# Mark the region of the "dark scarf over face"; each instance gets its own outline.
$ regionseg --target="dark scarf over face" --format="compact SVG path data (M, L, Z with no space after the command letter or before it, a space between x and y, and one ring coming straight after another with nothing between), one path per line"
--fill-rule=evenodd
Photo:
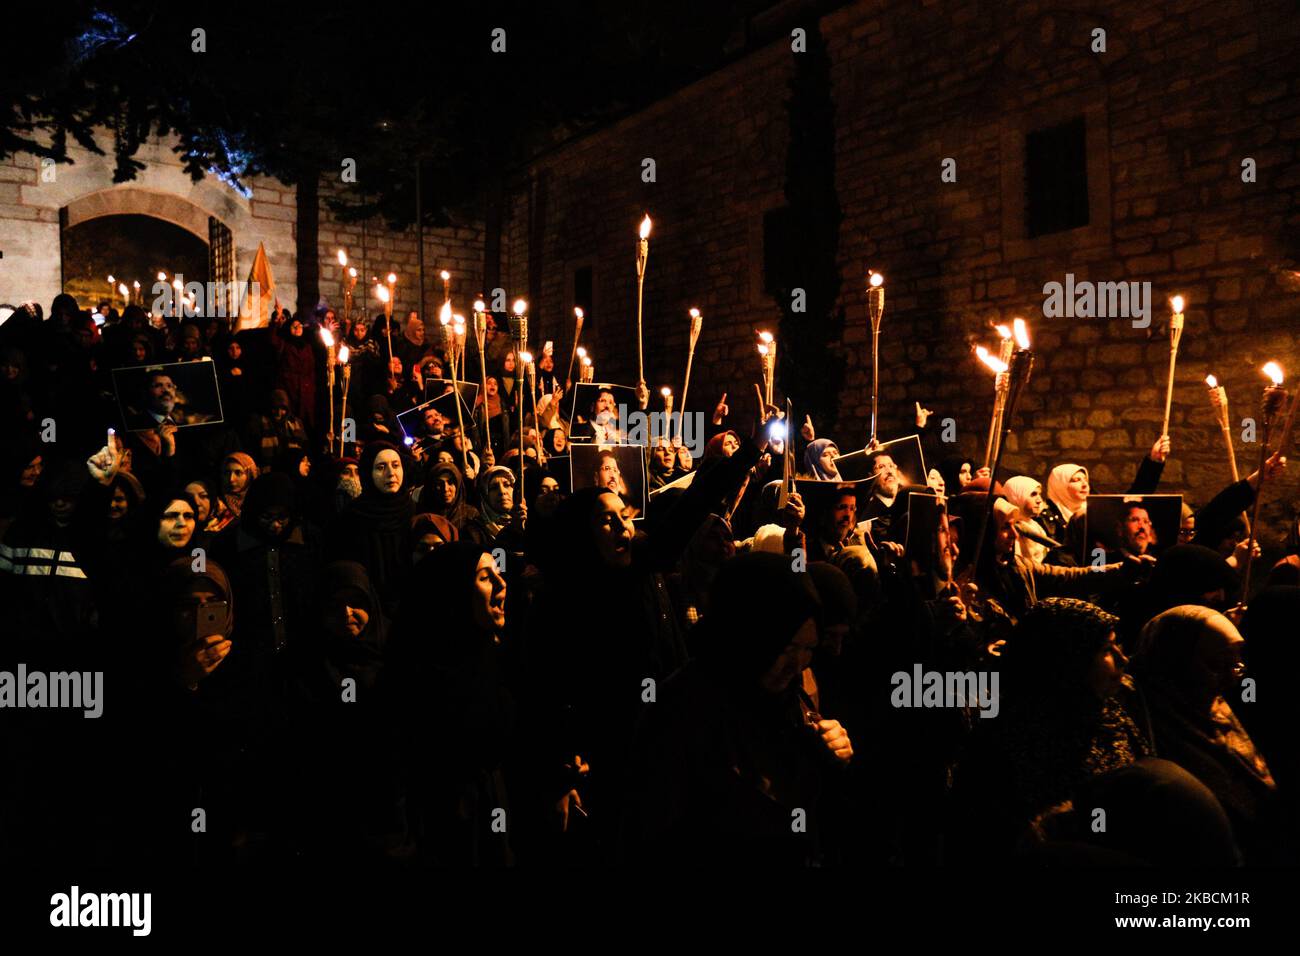
M823 606L808 575L793 571L788 556L768 553L749 553L727 561L718 572L710 593L709 610L697 626L694 638L701 662L715 678L745 695L763 693L758 683L808 619L819 620ZM796 677L786 694L795 692L800 684Z
M1069 797L1079 785L1093 776L1123 767L1151 753L1151 747L1116 696L1101 701L1087 684L1092 662L1119 623L1117 618L1086 602L1073 599L1048 598L1026 611L1004 648L1001 686L1003 705L1000 717L982 723L990 724L1011 769L1008 791L1024 821Z
M355 637L342 637L326 630L323 649L326 668L337 687L348 677L355 679L360 690L369 690L374 686L382 666L388 635L388 626L378 597L363 566L353 561L337 561L324 567L321 593L326 606L332 608L339 599L345 600L350 606L363 608L369 616L365 629Z

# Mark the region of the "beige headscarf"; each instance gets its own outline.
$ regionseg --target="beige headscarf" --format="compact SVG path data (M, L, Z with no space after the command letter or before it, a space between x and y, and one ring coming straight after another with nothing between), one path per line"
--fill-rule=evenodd
M1047 486L1047 499L1056 506L1067 519L1086 511L1086 497L1079 495L1070 488L1070 479L1081 470L1087 477L1088 469L1076 464L1068 463L1056 466L1050 473Z

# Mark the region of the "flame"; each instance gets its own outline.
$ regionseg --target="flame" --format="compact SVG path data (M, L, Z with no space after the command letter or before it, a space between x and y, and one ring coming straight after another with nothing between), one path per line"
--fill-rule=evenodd
M758 352L761 356L766 357L769 353L769 346L760 343L757 347Z
M1008 366L998 358L990 353L984 346L977 346L976 351L978 358L990 369L996 373L1001 373L1007 371Z
M520 298L515 301L513 305L513 313L517 316L522 316L527 312L528 304L524 299Z
M693 319L699 317L701 313L698 308L692 308L689 310L689 314Z
M486 303L481 299L476 299L474 302L472 307L475 312L480 313L486 311Z
M1217 379L1212 373L1205 378L1206 385L1213 390L1218 387Z
M452 308L450 302L445 302L439 310L439 321L441 325L446 326L452 319Z
M459 335L464 333L466 327L464 315L456 314L452 316L453 330Z
M579 358L585 359L587 355L586 348L580 346L576 349L576 353Z
M530 365L533 360L532 353L524 351L519 353L518 357L521 363L525 365Z
M573 311L576 319L583 319L585 316L584 310L580 307L575 307Z
M883 275L869 270L870 279L869 280L871 287L876 288L880 287L883 283Z
M593 364L590 358L584 355L581 360L584 367L589 367Z
M110 274L107 278L108 284L112 284L116 281L114 276Z
M389 301L389 293L387 288L381 285L377 285L376 292L377 297L381 302L386 303Z
M159 271L157 275L157 281L162 282L166 282L166 273L163 271Z
M770 345L774 340L773 336L770 332L762 331L758 333L760 341L766 345Z
M343 249L339 249L337 253L337 257L340 267L347 267L348 263L348 258L347 254Z
M1001 323L995 327L1000 339L1007 340L1012 338L1012 331L1010 327Z
M1272 381L1275 386L1281 386L1284 380L1284 373L1280 365L1274 361L1270 361L1264 366L1262 370Z
M134 280L132 284L134 288L137 292L140 288L140 284L138 280Z
M641 240L647 240L650 234L652 223L651 219L647 213L639 226L639 236Z
M1025 322L1022 318L1017 317L1013 321L1013 331L1015 339L1019 348L1026 349L1030 349L1030 343L1027 326Z
M175 289L179 291L183 289L183 283L180 278L176 278L172 284Z
M395 285L397 282L397 276L393 273L389 273L386 280L389 285Z
M329 330L321 327L319 334L321 339L327 348L331 348L335 345L333 336Z
M128 295L129 291L125 283L119 283L118 290L124 297Z
M449 281L451 276L449 271L445 270L440 272L440 278L445 282Z
M1173 313L1180 314L1184 312L1184 298L1180 295L1175 295L1170 301Z
M661 395L666 398L670 397L672 394L672 389L666 386L661 389Z
M337 359L342 365L347 363L349 357L350 351L348 347L345 345L340 348Z
M354 268L349 268L348 273L350 278L355 279L357 278L357 270Z

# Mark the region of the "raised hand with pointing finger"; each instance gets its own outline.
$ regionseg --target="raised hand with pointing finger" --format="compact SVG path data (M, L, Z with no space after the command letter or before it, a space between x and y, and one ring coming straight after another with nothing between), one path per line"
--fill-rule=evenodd
M729 406L726 404L727 394L725 391L714 409L712 420L714 425L721 425L726 416L729 415Z

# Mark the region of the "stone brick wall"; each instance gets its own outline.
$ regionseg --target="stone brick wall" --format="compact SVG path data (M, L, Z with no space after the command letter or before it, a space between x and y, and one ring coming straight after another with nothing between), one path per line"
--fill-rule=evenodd
M113 184L112 155L98 156L76 146L69 149L73 164L55 166L52 178L43 177L39 159L22 153L0 161L0 302L38 301L47 306L60 289L60 209L69 208L72 223L97 216L125 213L149 215L174 222L208 242L206 216L215 216L232 229L236 258L236 281L246 280L259 242L265 243L280 301L294 309L311 309L316 303L298 302L297 199L296 189L270 177L253 177L247 184L253 193L246 197L211 175L194 184L183 171L169 139L154 137L143 146L136 158L146 165L133 182ZM367 276L395 271L400 275L396 308L401 314L418 306L418 242L414 228L395 232L377 219L355 224L341 224L326 203L343 185L324 179L321 185L319 235L321 296L331 303L341 300L336 250L345 247L359 271ZM439 270L453 272L452 293L467 308L481 288L483 236L481 223L470 222L453 227L425 230L426 282L431 313L443 301ZM356 303L374 313L380 310L371 284L358 280ZM97 140L103 148L111 145L111 134L103 130Z
M320 187L320 221L318 234L321 296L332 304L342 306L341 277L337 256L340 247L348 252L350 266L358 268L358 282L354 292L355 307L364 307L371 316L382 313L382 305L376 297L374 280L393 272L399 276L394 313L401 316L419 308L419 239L414 227L394 232L377 218L361 222L344 222L329 209L328 201L333 198L347 199L353 186L341 183L335 177L322 179ZM451 292L456 310L468 316L472 301L482 292L483 254L483 223L471 220L449 227L425 228L425 257L426 323L435 321L443 300L443 285L438 273L444 269L451 273Z
M1256 412L1265 360L1278 359L1300 385L1300 350L1293 331L1300 306L1300 78L1300 24L1290 3L1268 0L1242 7L1208 0L1074 3L885 0L841 8L820 23L830 52L837 128L837 187L844 214L840 246L847 365L839 421L819 425L848 445L866 440L870 413L870 340L863 287L868 267L886 274L887 306L881 343L882 435L910 433L913 400L956 422L960 449L982 451L993 381L971 355L974 343L994 344L993 324L1019 314L1029 321L1038 360L1004 464L1042 478L1054 463L1070 460L1091 468L1095 491L1122 491L1161 427L1167 357L1167 298L1178 292L1189 298L1171 424L1174 452L1164 484L1203 504L1226 479L1228 466L1202 379L1212 371L1228 389L1235 423ZM763 290L762 213L782 205L787 127L784 105L794 54L782 39L648 109L538 158L513 194L503 245L503 277L513 296L533 288L534 339L552 337L568 359L573 268L586 264L595 270L596 322L589 338L600 378L635 381L634 229L644 209L655 217L646 290L646 361L649 384L681 386L690 305L706 314L689 400L697 411L726 388L734 400L758 377L753 330L776 325L780 312ZM1087 116L1088 226L1030 240L1024 229L1024 133L1081 114ZM1151 282L1152 326L1136 330L1129 319L1045 318L1042 286L1069 273L1079 280ZM1295 466L1264 502L1271 540L1297 493ZM1237 427L1237 454L1244 475L1254 467L1259 446L1242 444ZM657 183L641 182L641 160L656 159ZM944 157L957 160L957 182L939 180ZM1257 164L1257 182L1242 182L1241 161L1248 156ZM1089 49L1097 27L1106 30L1107 53Z

